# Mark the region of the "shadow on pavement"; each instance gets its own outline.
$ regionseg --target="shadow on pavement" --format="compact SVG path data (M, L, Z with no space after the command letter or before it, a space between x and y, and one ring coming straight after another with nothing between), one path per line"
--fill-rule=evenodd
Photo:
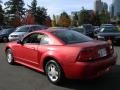
M89 90L87 89L92 90L102 90L100 89L105 90L120 90L120 66L115 66L111 72L98 79L90 81L86 81L74 80L71 81L71 80L65 82L62 86L63 87L71 89L80 90Z

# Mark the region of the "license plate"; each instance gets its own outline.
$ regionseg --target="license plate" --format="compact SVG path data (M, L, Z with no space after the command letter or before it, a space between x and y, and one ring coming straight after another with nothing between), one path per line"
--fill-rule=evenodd
M98 53L100 57L104 57L107 56L107 52L105 48L104 49L100 49L98 52Z

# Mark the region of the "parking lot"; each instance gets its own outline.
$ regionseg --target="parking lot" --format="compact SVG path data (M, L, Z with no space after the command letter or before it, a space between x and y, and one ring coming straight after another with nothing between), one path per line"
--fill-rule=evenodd
M5 54L3 52L4 43L0 43L0 90L79 90L97 90L109 90L119 90L120 86L120 46L115 46L115 51L118 55L117 64L113 69L112 72L109 73L98 79L90 81L71 80L67 80L63 85L59 86L54 85L50 83L47 79L45 75L35 71L35 70L30 69L25 67L26 66L19 65L15 65L13 66L8 64L5 59Z

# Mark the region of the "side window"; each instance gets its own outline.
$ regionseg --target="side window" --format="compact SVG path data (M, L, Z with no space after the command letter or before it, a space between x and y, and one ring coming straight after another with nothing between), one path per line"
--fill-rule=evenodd
M23 43L25 44L28 43L31 44L29 43L36 44L40 44L41 37L44 35L42 35L37 33L33 33L35 34L32 34L23 39Z
M40 44L45 44L49 45L50 43L50 38L48 36L44 35L41 39Z

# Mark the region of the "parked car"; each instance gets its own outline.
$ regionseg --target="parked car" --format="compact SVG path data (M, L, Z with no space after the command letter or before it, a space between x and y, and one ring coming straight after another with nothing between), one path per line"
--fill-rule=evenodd
M111 26L115 26L112 24L101 24L100 28L101 28L109 26L107 27Z
M12 26L0 26L0 30L6 29L13 28Z
M41 25L23 25L25 26L21 26L16 29L15 32L11 33L9 36L9 41L12 41L17 40L23 37L30 32L38 30L46 29L48 27Z
M112 66L115 65L116 61L116 54L113 54L113 49L111 45L107 43L108 42L94 40L82 34L72 30L63 29L65 30L42 30L33 32L27 35L22 39L16 42L11 42L6 44L5 49L8 64L12 64L19 63L24 65L42 72L46 73L47 76L49 81L55 84L60 84L62 81L64 77L70 79L91 79L96 78L110 71Z
M120 32L117 27L113 26L106 26L102 28L101 28L100 32L97 34L97 38L100 40L107 40L105 41L109 40L112 40L113 43L119 43L120 41Z
M9 41L8 37L11 33L15 31L15 28L11 28L7 29L4 29L0 31L0 41L7 42Z
M94 27L90 24L83 24L81 27L85 28L86 32L86 35L90 37L94 38Z
M86 35L86 31L85 28L81 27L74 27L69 29L76 31L85 35Z

